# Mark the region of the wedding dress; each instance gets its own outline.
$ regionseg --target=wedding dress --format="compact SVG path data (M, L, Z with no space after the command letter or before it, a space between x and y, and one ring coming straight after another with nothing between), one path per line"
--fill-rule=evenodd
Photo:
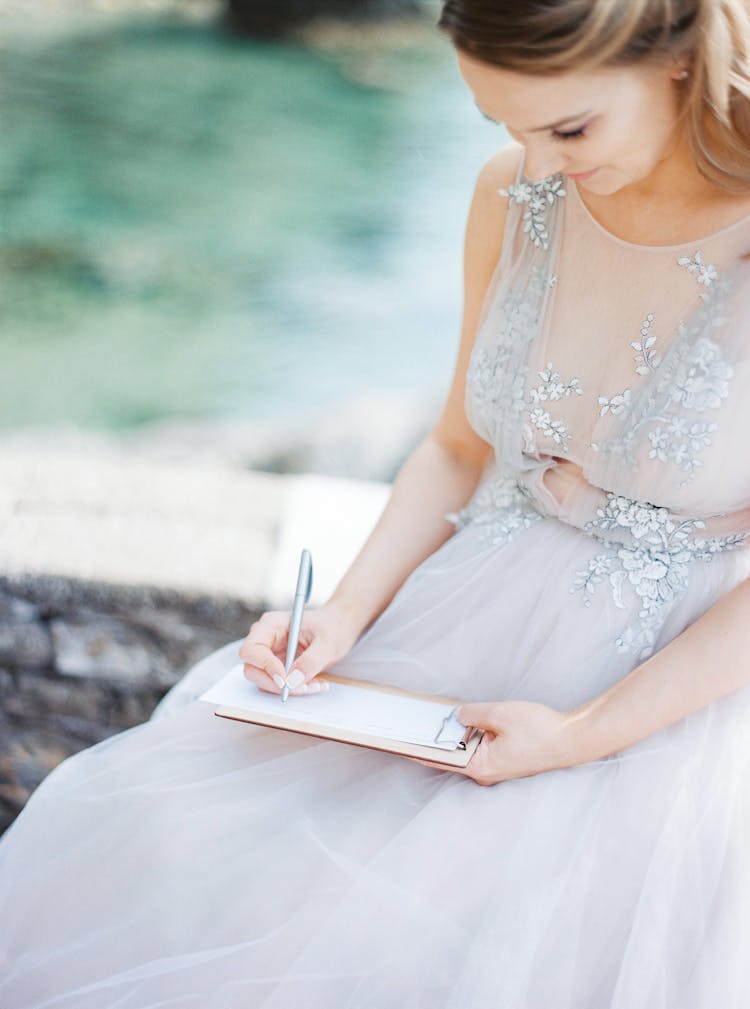
M238 662L239 639L197 663L148 721L67 759L48 776L0 843L0 1005L5 1009L648 1009L740 1009L750 1004L750 689L741 688L626 749L600 760L483 787L466 777L375 751L217 718L196 696ZM750 572L750 266L738 257L750 248L750 216L699 240L663 248L622 241L599 225L573 181L556 176L530 183L520 162L515 183L497 195L508 202L503 251L487 294L468 372L466 410L474 429L494 447L493 458L469 504L451 517L456 532L409 575L392 601L331 671L473 700L531 699L566 711L601 693L682 632Z

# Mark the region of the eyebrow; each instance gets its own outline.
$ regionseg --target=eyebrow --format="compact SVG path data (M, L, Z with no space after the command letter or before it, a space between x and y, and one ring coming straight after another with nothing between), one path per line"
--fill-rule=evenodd
M529 132L539 132L550 129L554 129L565 124L582 118L590 114L594 110L588 109L579 114L566 117L553 123L530 130ZM497 125L501 125L498 121L487 115L480 107L476 101L474 103L484 118Z

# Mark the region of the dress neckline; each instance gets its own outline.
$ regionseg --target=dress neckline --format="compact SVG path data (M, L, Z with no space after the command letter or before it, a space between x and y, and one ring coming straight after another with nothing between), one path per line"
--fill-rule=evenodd
M720 237L744 224L750 223L750 211L738 220L713 233L686 242L669 245L647 245L630 242L620 238L609 231L595 218L584 202L579 193L577 185L573 179L565 177L566 186L570 184L575 194L576 199L583 212L593 226L609 239L614 242L629 249L653 252L670 252L674 250L680 250L701 245Z

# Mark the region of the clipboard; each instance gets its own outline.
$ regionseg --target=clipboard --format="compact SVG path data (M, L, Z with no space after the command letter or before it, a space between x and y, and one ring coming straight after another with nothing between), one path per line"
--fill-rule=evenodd
M403 698L407 704L395 706L408 722L409 712L418 714L424 726L431 725L432 742L416 742L407 738L393 738L399 728L389 728L387 735L362 727L333 723L330 718L316 717L315 704L321 700L321 716L328 693L309 695L291 696L282 709L279 695L261 691L244 677L243 666L241 662L198 699L216 704L214 712L217 717L296 732L301 734L404 756L412 756L453 767L465 767L471 759L485 731L475 726L463 726L455 717L454 710L464 702L458 699L408 690L398 686L322 672L315 678L329 681L332 695L338 685L344 686L348 697L356 697L358 706L382 707ZM296 717L291 701L300 702L296 710L305 717Z

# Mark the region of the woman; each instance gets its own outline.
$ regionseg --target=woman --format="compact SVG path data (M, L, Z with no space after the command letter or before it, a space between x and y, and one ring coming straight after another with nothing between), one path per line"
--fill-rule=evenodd
M242 657L247 676L267 691L280 691L288 613L265 613L247 635L199 662L151 720L65 761L43 783L0 845L0 1004L6 1009L364 1007L549 1009L741 1009L750 985L746 943L750 928L750 668L746 663L750 595L750 455L743 441L750 415L750 14L741 0L495 0L448 0L438 23L455 44L460 72L483 114L505 123L513 140L480 171L466 227L464 319L453 384L436 425L403 466L384 515L328 603L306 613L293 692L316 693L321 669L467 698L461 720L488 730L464 774L385 754L219 719L194 697Z

